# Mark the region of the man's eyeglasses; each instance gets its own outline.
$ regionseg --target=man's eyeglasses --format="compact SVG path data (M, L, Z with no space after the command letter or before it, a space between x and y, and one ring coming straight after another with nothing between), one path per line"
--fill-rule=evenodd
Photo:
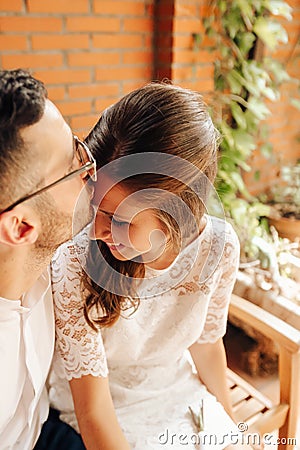
M97 181L97 175L96 162L89 149L87 145L83 142L76 136L73 136L75 145L75 149L76 155L79 161L82 165L77 169L62 177L56 181L36 191L21 198L0 212L0 214L11 210L20 204L42 193L63 182L70 180L75 177L86 172L90 177L93 181Z

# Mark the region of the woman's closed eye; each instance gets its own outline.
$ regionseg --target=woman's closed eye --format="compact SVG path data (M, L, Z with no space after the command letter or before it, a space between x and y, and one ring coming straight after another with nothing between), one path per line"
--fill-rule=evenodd
M129 222L123 221L119 221L117 220L113 217L111 217L111 222L114 226L121 227L129 226L130 224Z

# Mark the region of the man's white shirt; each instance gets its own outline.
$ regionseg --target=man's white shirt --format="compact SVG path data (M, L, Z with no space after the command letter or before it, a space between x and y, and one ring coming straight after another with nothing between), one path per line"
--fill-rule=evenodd
M49 408L49 402L45 385L52 359L54 347L54 317L50 278L49 268L37 281L33 287L25 294L22 300L9 300L0 297L0 359L1 363L0 380L0 450L32 450L39 436L42 424L47 419Z

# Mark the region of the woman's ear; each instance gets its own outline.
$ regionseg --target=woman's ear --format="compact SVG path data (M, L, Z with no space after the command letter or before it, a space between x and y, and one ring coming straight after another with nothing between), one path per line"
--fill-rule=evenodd
M11 211L6 212L0 215L0 243L12 246L19 245L30 245L35 243L37 239L39 234L38 229L39 224L33 212L32 211L32 216L27 210L25 215L25 209L16 207Z

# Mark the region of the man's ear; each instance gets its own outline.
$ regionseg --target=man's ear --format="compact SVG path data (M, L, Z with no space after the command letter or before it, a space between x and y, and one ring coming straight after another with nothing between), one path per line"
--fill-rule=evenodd
M38 229L38 222L34 214L23 214L26 212L21 208L16 207L14 210L6 212L0 215L0 243L13 246L16 245L27 245L34 244L37 239L39 234Z

